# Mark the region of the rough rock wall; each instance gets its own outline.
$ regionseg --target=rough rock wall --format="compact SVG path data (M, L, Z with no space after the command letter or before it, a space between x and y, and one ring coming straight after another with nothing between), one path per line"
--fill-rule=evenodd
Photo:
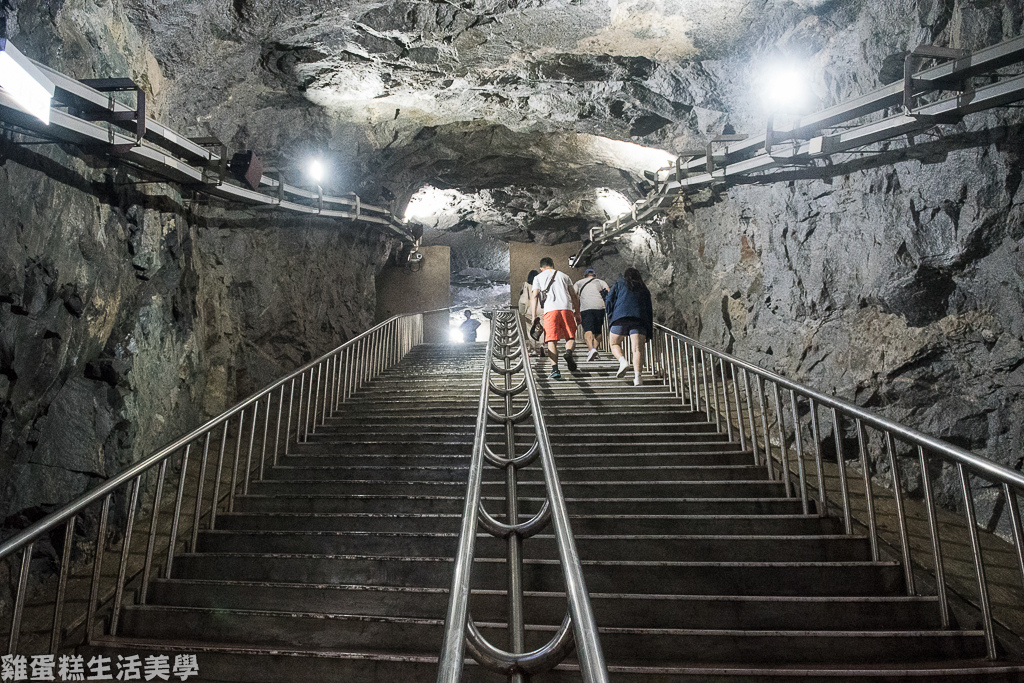
M267 216L230 227L194 215L174 190L138 192L124 171L104 171L101 184L70 176L65 163L88 175L81 161L59 154L59 162L21 149L3 148L11 155L0 168L0 297L0 518L27 511L29 517L67 500L261 386L372 325L376 274L392 245L375 232L310 221L279 225Z
M1021 190L1022 127L1017 112L1005 111L979 116L917 139L911 148L899 142L865 158L847 158L822 179L821 169L794 170L786 180L761 187L746 185L701 195L671 214L664 225L629 236L598 265L612 272L634 263L648 272L659 315L669 326L780 373L842 397L1020 470L1024 462L1024 194ZM824 105L875 87L891 56L924 39L972 50L1021 32L1018 3L944 2L863 3L846 30L833 25L818 45L812 62L822 65L822 77L834 86ZM982 521L1006 533L1002 494L979 484L975 491ZM954 471L945 471L940 494L949 507L961 504ZM739 131L751 130L752 113L736 96L730 117ZM719 82L720 89L744 93L745 88ZM888 479L887 465L879 462L878 477ZM775 42L761 47L766 53L779 48Z
M26 147L0 142L0 538L32 521L152 451L277 376L326 351L373 323L375 277L395 244L369 228L308 220L281 221L272 214L227 215L215 207L196 205L187 190L156 184L138 184L139 176L100 157L84 156L64 146ZM76 77L128 74L148 89L152 116L167 110L162 72L118 2L107 0L69 0L43 3L14 3L6 22L24 51Z

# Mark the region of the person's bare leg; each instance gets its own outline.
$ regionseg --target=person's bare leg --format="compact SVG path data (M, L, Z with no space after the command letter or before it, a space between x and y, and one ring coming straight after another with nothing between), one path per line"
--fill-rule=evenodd
M547 355L550 361L553 368L557 368L558 364L558 360L557 349L558 346L557 341L548 341L547 344Z
M623 353L622 344L625 336L612 333L609 337L610 344L612 353L619 362L620 365L616 373L616 377L622 377L628 365Z
M584 336L588 351L596 348L595 337L593 333L589 331L585 331Z
M631 339L633 354L634 378L634 383L638 385L640 384L644 362L644 346L646 342L646 335L638 334L632 334Z
M609 338L612 353L615 358L620 360L624 359L624 353L622 347L623 335L619 335L612 333Z

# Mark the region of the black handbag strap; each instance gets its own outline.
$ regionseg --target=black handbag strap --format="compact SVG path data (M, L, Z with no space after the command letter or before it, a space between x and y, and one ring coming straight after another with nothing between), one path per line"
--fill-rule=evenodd
M560 271L554 270L551 278L547 286L542 290L543 294L547 295L551 288L555 279Z

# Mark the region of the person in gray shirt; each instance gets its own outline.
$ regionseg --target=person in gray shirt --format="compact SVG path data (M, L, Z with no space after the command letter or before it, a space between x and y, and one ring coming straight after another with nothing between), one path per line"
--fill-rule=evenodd
M586 343L589 350L586 361L595 361L598 357L598 350L601 340L605 318L605 304L603 296L609 289L606 282L596 277L595 269L589 268L585 272L585 276L573 285L576 292L580 299L582 323Z

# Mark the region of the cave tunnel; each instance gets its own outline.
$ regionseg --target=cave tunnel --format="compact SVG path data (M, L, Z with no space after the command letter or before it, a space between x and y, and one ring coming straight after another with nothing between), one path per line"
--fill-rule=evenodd
M1017 0L0 0L0 680L417 681L1024 681L1024 186L1024 2Z

